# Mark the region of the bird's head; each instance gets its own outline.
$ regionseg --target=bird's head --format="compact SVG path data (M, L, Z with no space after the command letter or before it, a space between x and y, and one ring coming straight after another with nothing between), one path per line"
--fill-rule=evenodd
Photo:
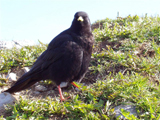
M72 23L71 28L76 32L81 32L84 31L82 32L86 31L91 32L91 25L90 20L87 13L80 11L81 12L77 12L74 17L74 19Z

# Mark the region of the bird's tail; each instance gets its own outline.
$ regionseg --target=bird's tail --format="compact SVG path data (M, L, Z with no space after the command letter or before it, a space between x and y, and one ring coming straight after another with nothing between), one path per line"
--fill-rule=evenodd
M22 77L17 80L17 81L12 87L5 91L3 92L8 92L12 94L12 93L20 91L25 89L29 87L38 81L39 81L39 80L31 78L31 76L29 76L23 75Z

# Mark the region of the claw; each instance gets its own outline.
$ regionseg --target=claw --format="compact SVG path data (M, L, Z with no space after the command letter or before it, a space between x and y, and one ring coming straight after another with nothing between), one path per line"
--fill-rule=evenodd
M70 96L66 98L65 99L62 93L62 91L60 85L57 86L57 87L59 91L61 102L65 101L66 99L70 99L71 97Z

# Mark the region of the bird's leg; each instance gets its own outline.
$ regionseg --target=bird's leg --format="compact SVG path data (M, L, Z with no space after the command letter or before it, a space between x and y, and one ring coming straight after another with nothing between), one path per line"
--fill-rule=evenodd
M61 102L65 100L63 96L62 91L60 85L57 86L57 87L59 91Z
M75 84L77 83L71 82L71 84L77 88L79 88L78 85Z

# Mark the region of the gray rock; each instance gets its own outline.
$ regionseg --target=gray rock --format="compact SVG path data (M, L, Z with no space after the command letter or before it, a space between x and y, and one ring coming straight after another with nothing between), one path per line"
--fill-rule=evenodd
M80 83L84 85L80 86L79 87L87 86L86 85L85 83L84 83ZM76 91L80 91L80 89L76 87L75 88Z
M34 84L35 86L39 85L39 82L37 82Z
M29 71L30 70L29 67L24 67L23 69L25 73Z
M53 90L51 90L46 93L48 94L55 93L55 91Z
M5 110L5 109L4 105L9 104L13 105L15 103L16 99L10 94L6 92L2 93L0 95L0 110Z
M35 88L36 91L42 92L47 91L47 88L41 85L37 85Z
M126 119L125 116L122 115L121 109L123 109L127 111L128 112L130 112L130 115L133 114L136 116L137 116L137 112L135 106L131 105L120 105L116 107L115 106L114 111L116 115L116 117L120 116L120 119Z
M39 91L35 91L33 92L35 95L39 95L41 93Z
M75 90L77 91L81 91L76 87Z
M5 77L10 81L16 81L16 74L11 72L12 73L10 73Z
M62 88L67 87L68 83L69 82L61 82L60 87Z

